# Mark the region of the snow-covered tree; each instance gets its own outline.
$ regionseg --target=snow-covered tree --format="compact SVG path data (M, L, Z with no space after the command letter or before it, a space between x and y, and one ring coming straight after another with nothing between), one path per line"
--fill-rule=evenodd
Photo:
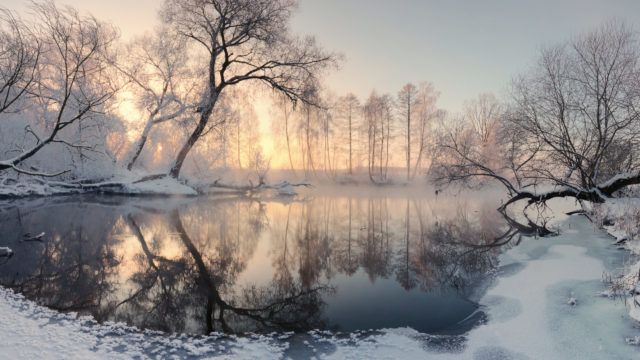
M202 88L198 123L178 153L170 172L171 176L178 177L186 157L207 128L220 96L227 88L248 82L265 85L287 96L290 100L306 102L310 101L305 95L305 84L316 77L326 66L334 62L335 56L325 52L318 46L313 38L297 38L291 34L288 25L296 2L292 0L192 0L183 1L166 1L162 12L165 20L177 34L184 37L203 55L205 60L200 66L207 69L207 78Z
M41 172L33 165L28 169L21 165L50 145L58 144L70 149L76 149L82 158L84 152L104 152L97 148L93 138L101 129L100 119L117 89L107 65L111 47L117 38L117 33L114 28L89 16L83 16L71 8L60 8L50 1L36 1L31 5L35 17L28 22L19 22L15 17L14 37L20 37L28 31L29 35L24 37L24 42L31 41L37 43L25 45L32 53L30 63L21 81L15 82L14 87L4 93L9 96L23 91L29 95L28 103L11 111L19 112L25 138L16 149L11 150L12 156L0 162L0 171L10 169L23 174L45 176L54 176L69 172L69 168L59 169L54 173Z
M120 71L130 83L129 89L135 97L138 109L144 114L144 126L137 140L133 145L126 160L126 167L131 171L142 152L153 128L167 122L180 119L186 115L189 110L194 111L195 107L192 102L194 75L189 68L190 63L188 59L186 42L184 38L174 36L165 27L161 27L155 33L136 39L126 47L126 54L117 66Z
M501 209L519 200L527 200L530 204L543 203L556 197L572 197L582 200L600 202L626 186L640 183L640 165L636 159L640 136L640 94L638 87L640 76L640 54L637 35L623 23L610 22L567 43L543 49L535 66L528 72L514 81L511 101L498 130L497 144L492 150L494 154L504 154L504 159L498 164L488 162L482 151L481 141L462 141L463 137L450 133L442 144L451 161L440 168L439 181L464 181L477 177L491 178L504 185L512 196ZM488 134L488 128L482 124L471 128L483 134ZM538 186L549 187L548 191L539 191Z

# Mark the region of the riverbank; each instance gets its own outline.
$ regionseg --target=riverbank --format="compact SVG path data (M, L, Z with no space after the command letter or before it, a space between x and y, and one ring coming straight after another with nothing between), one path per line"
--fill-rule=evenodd
M284 180L271 184L262 182L255 184L249 180L243 181L239 183L216 180L210 183L192 183L171 177L165 174L144 175L128 173L107 180L66 182L52 181L36 178L26 182L6 178L0 180L0 199L14 199L59 196L90 194L167 197L176 196L189 197L203 195L237 195L242 196L268 193L268 196L294 196L298 195L296 188L309 188L314 186L309 182L294 183Z
M611 297L616 297L624 300L630 317L640 322L640 198L619 198L600 205L594 206L592 210L594 222L605 230L613 239L614 245L629 252L631 256L624 266L608 278L610 288L609 293ZM629 341L640 346L640 336Z

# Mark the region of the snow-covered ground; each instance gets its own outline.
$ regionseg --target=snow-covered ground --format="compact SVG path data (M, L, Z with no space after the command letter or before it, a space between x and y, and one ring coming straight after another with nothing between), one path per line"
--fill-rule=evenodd
M611 200L604 204L595 206L593 210L594 221L601 226L615 239L614 244L629 251L634 256L625 265L623 269L611 275L610 279L611 295L622 297L625 301L629 312L629 316L640 322L640 198L620 198ZM629 341L640 344L640 337Z
M504 254L493 285L480 301L490 320L463 337L428 336L409 329L393 329L368 333L340 334L317 332L300 335L287 334L268 336L231 337L225 336L191 337L138 331L119 324L98 325L90 319L61 314L38 306L7 290L0 289L0 338L2 342L0 358L77 359L108 358L189 358L277 359L281 358L374 359L418 358L453 359L631 359L640 357L640 347L627 344L627 339L640 334L636 323L628 317L623 303L599 295L606 287L602 280L604 274L611 272L622 264L625 253L610 245L611 239L583 217L573 216L560 222L561 236L536 239L528 238Z
M280 358L286 346L276 337L260 336L235 338L223 336L189 337L182 335L165 335L149 331L141 332L121 324L107 324L99 325L91 318L77 318L72 314L63 314L41 307L8 290L0 288L0 337L2 345L0 352L0 359L120 359L143 358L192 358L251 359L265 354L269 357Z
M39 180L35 179L28 182L16 182L5 179L0 181L0 198L41 197L57 195L64 195L84 193L94 191L100 187L100 192L115 194L140 195L185 196L193 196L198 195L196 190L169 176L145 181L140 181L144 176L131 173L126 173L104 182L82 186L78 184Z
M196 196L200 194L211 193L219 194L223 193L242 194L248 192L255 194L259 192L263 197L290 197L298 195L296 187L311 187L311 184L305 183L293 184L287 181L283 181L272 184L265 184L254 186L249 183L230 183L220 187L198 184L191 186L184 182L166 175L152 175L128 172L123 172L108 180L83 184L76 182L67 182L51 181L35 178L29 181L18 181L8 178L0 179L0 199L5 198L40 197L89 193L98 193L120 195L180 196Z

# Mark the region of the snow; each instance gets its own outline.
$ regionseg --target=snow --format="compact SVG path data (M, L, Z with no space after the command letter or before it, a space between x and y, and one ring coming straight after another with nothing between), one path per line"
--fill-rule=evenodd
M308 183L293 184L287 181L283 181L275 184L265 184L252 189L250 185L238 185L234 183L212 188L216 191L208 190L209 186L198 185L190 186L179 180L168 176L146 180L149 174L123 171L106 181L88 184L83 187L77 183L68 183L57 181L50 181L37 178L33 178L27 181L18 181L6 179L0 179L0 198L39 197L76 194L94 192L123 195L184 196L196 196L202 193L225 193L238 194L240 190L245 189L242 193L251 191L252 196L262 196L266 197L270 195L285 197L293 197L298 195L296 187L311 187ZM268 195L261 195L262 191Z
M619 181L637 177L639 173L634 173L624 172L626 173L621 173L616 175L610 179L603 183L598 186L598 188L605 188L610 186Z
M0 359L113 359L150 358L190 358L251 359L261 355L266 358L280 358L287 346L271 337L257 335L250 337L231 337L216 335L205 337L189 337L185 335L165 335L151 331L141 332L121 324L108 323L99 325L89 318L77 318L72 314L60 314L37 305L8 290L0 288L0 317L2 321L0 328L0 337L2 344L0 351Z
M7 247L0 247L0 257L10 257L14 254L13 253L12 249L11 249Z
M390 329L375 332L343 334L315 331L298 335L288 333L239 337L216 334L194 337L138 331L121 324L108 323L99 325L89 318L78 318L73 314L60 314L37 305L8 290L0 288L0 337L3 343L0 358L77 359L164 358L258 359L303 358L332 359L433 359L627 359L639 357L638 332L631 321L621 317L626 311L621 303L598 295L603 291L602 274L619 265L621 253L608 243L606 235L593 227L584 217L573 216L559 224L561 236L538 239L527 238L519 245L503 253L494 284L479 301L489 320L464 337L427 335L408 328ZM567 299L580 299L569 305Z
M165 195L188 196L194 196L198 195L197 191L191 187L181 183L176 179L169 177L165 177L165 178L137 183L130 182L126 185L126 189L122 192L125 194L156 195Z
M56 187L45 184L33 182L26 183L20 182L22 183L10 184L4 184L0 185L0 198L7 197L17 197L40 196L47 196L63 194L74 193L78 191L71 192L69 189L56 188Z
M111 194L134 195L156 195L179 196L194 196L198 195L197 191L193 188L180 182L180 181L169 176L159 179L144 181L138 181L144 176L138 176L132 173L130 174L122 174L113 179L100 183L93 184L93 186L118 185L113 187L104 188L99 191L103 192L107 192ZM11 198L26 197L63 195L83 193L93 191L89 188L83 188L78 185L71 185L67 183L34 179L32 181L12 183L0 183L0 198Z
M292 185L288 183L285 184L277 190L278 194L284 196L295 196L298 194L297 193Z
M615 295L623 297L628 310L629 317L640 323L640 294L637 290L640 286L640 245L640 198L619 198L612 199L603 204L594 207L593 212L597 222L607 224L602 227L615 239L614 243L629 251L635 257L622 269L617 271L612 281L612 286L615 290Z

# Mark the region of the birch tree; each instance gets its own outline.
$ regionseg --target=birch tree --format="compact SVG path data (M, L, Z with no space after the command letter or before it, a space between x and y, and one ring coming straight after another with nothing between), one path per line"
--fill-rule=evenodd
M569 42L543 49L535 66L528 72L515 80L512 89L512 101L499 131L509 135L502 138L495 152L507 154L509 159L494 167L484 160L477 146L464 144L451 135L445 146L454 162L442 168L445 181L463 181L478 177L496 180L504 186L511 196L500 209L524 199L530 204L543 204L552 198L569 197L587 201L601 202L627 186L640 183L640 166L635 157L639 150L640 122L640 66L637 34L624 24L610 22ZM551 189L543 192L537 190L540 184Z

